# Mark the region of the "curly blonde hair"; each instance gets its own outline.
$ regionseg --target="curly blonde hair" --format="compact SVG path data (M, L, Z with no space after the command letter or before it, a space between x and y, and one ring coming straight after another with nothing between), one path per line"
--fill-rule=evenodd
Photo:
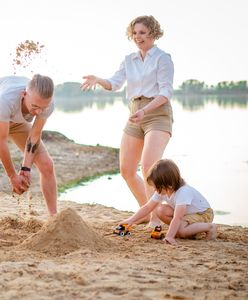
M164 33L160 26L159 22L152 16L140 16L131 21L127 28L126 33L127 36L129 40L132 40L133 38L133 32L135 24L140 23L144 25L148 28L149 32L149 36L153 37L156 40L163 36Z

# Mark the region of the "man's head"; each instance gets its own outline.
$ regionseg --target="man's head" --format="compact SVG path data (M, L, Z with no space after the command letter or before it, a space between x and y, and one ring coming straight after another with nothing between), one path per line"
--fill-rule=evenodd
M50 77L39 75L41 74L35 74L31 80L28 84L23 96L24 102L23 100L24 110L27 112L33 115L38 115L48 107L52 99L54 89L54 85L52 80Z

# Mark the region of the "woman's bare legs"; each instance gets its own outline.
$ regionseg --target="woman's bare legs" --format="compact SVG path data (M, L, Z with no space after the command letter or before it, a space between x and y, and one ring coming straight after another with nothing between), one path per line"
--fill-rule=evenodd
M144 141L144 145L142 153L141 162L142 172L143 174L145 191L146 191L147 200L149 200L152 195L154 191L153 187L147 184L146 179L148 172L152 165L160 159L162 158L165 149L170 139L170 135L168 132L158 131L153 130L148 132L145 136ZM157 213L152 213L149 225L149 227L154 227L160 224L160 220L156 214Z
M153 188L149 186L146 182L146 176L148 171L153 164L162 157L165 148L170 138L169 133L160 131L151 131L146 134L144 140L136 138L125 133L123 135L120 150L120 171L122 176L125 180L129 188L137 200L140 206L144 205L153 193ZM138 165L141 160L142 172L144 179L141 178L137 173ZM152 217L152 221L156 226L160 221L154 213Z
M140 161L144 143L143 139L136 138L125 133L124 133L122 137L121 145L120 150L120 171L122 176L125 180L129 188L138 202L139 206L143 206L147 201L147 199L143 180L137 173L138 166Z

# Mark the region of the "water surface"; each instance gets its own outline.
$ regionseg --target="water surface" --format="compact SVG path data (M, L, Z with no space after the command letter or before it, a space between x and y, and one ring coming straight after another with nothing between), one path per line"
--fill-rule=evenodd
M209 201L216 212L215 222L233 225L248 225L248 130L248 100L240 97L219 98L213 97L199 97L175 98L172 102L174 117L173 135L167 147L163 156L174 160L178 165L185 180L200 191ZM128 109L124 100L120 98L108 101L87 101L85 105L82 99L74 100L77 105L70 105L70 110L57 99L56 104L56 110L48 122L45 129L59 131L77 143L95 145L99 144L119 148L122 131L128 115ZM84 203L98 203L124 210L137 211L138 205L119 174L112 176L105 176L68 191L60 196L60 200L67 199Z

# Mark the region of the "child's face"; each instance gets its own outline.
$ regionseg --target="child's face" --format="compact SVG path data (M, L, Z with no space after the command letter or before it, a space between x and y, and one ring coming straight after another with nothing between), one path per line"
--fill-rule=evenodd
M164 195L171 196L171 195L173 192L172 188L169 188L165 189L161 189L163 190L159 193L162 195Z
M168 190L166 189L161 189L163 190L159 193L162 195L168 195Z
M170 187L166 189L165 188L160 192L157 190L156 189L156 185L155 187L154 183L150 183L150 184L154 189L154 190L158 191L156 192L160 194L160 195L164 195L171 196L171 194L175 191L173 191L172 187Z

